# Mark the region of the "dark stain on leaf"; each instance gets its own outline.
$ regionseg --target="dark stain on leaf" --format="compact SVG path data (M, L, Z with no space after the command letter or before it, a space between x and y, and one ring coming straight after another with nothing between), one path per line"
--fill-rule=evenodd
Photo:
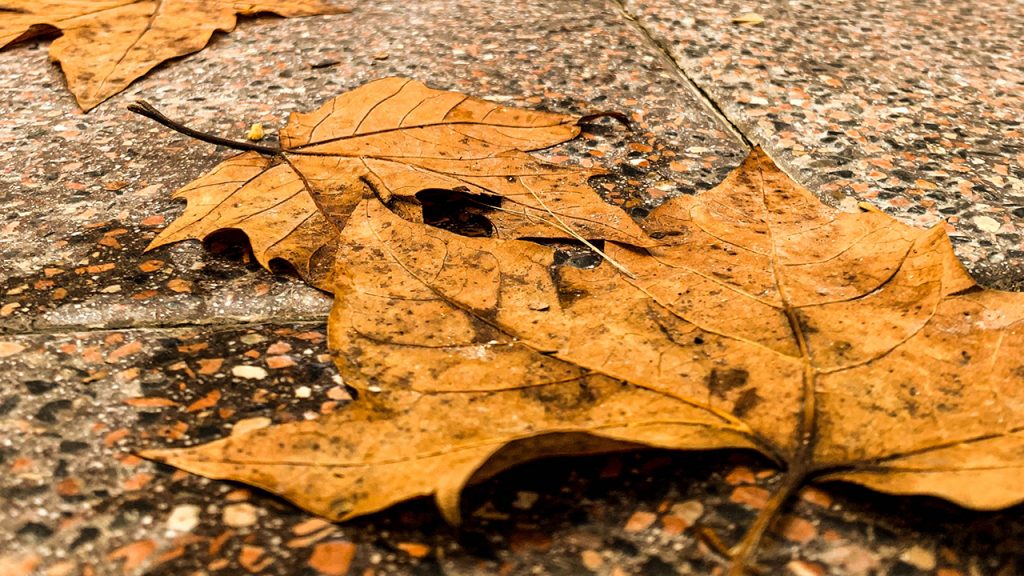
M746 369L738 368L719 369L715 368L710 371L707 380L707 385L712 394L720 398L725 398L731 390L742 387L746 384L749 378L749 373Z

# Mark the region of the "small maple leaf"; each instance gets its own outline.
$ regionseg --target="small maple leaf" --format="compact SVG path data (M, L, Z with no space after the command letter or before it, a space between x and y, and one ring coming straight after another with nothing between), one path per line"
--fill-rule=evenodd
M336 240L354 208L370 193L412 218L420 217L418 192L435 189L460 190L486 210L496 237L607 238L640 245L652 242L624 212L603 202L586 181L603 171L547 164L525 153L571 140L580 133L580 122L589 118L510 108L453 92L432 89L413 79L389 78L374 81L335 98L310 114L292 114L280 135L280 149L236 143L236 147L254 150L230 159L174 194L188 201L185 213L159 234L149 249L186 239L203 239L220 229L233 228L248 234L258 261L267 268L274 258L288 261L309 283L329 291ZM136 106L134 110L170 124L149 106ZM486 198L499 200L501 205L482 202Z
M318 420L269 427L192 448L146 451L144 455L205 476L243 481L278 494L315 513L338 520L372 512L409 498L433 494L444 516L457 522L461 487L517 463L551 454L579 454L646 446L674 449L750 448L766 454L785 472L783 481L734 551L731 574L742 575L753 563L764 534L792 495L809 482L845 480L894 494L931 494L978 510L1005 507L1024 500L1024 353L1024 296L979 288L964 271L942 229L915 230L878 211L837 213L787 177L758 149L724 181L707 193L670 199L646 218L643 233L656 240L639 247L605 236L607 256L630 270L629 275L605 262L589 270L558 264L555 248L516 237L469 237L427 225L388 205L386 194L358 196L332 238L331 273L315 276L336 298L329 320L329 346L346 382L361 392L356 402ZM323 113L297 121L306 127L327 122ZM456 149L430 149L446 158L462 153ZM344 169L339 177L325 170L323 178L356 179ZM199 222L213 213L208 206L188 222ZM250 228L255 245L267 229ZM196 227L211 232L219 217Z
M63 35L52 42L50 50L51 59L60 62L69 86L83 110L87 111L122 90L139 77L166 60L202 50L216 30L228 32L234 29L237 16L268 12L288 17L347 12L347 8L322 0L243 1L239 0L0 0L0 48L57 28Z

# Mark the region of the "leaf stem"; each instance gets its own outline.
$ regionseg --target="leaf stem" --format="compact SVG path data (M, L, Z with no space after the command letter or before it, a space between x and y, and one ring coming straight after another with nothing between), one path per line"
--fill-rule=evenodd
M282 153L281 148L262 145L249 142L233 140L202 132L191 128L179 122L170 119L145 100L138 100L127 106L128 110L151 119L168 128L201 141L217 145L225 146L232 149L244 151L253 151L270 156L276 156Z
M750 571L756 570L756 558L762 539L769 529L777 519L779 511L802 486L807 476L807 471L799 469L791 469L786 471L782 483L765 505L742 539L732 550L732 560L728 576L747 576Z

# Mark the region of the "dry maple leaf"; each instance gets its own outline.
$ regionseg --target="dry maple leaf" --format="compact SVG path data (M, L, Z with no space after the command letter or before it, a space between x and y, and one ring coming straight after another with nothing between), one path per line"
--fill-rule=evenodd
M68 85L82 109L87 111L124 89L135 80L164 61L202 50L216 30L228 32L234 29L237 15L250 15L262 12L269 12L288 17L347 12L348 9L324 0L247 1L237 0L0 0L0 47L57 29L63 34L51 44L50 53L52 59L61 63Z
M202 239L221 229L241 229L251 240L257 260L266 267L275 259L287 260L309 283L329 291L337 234L344 228L350 213L370 190L390 205L414 218L420 205L417 195L425 190L461 190L488 212L495 237L606 238L643 245L651 241L626 214L602 201L586 181L602 171L546 164L525 153L564 142L580 134L580 122L589 118L510 108L453 92L432 89L413 79L387 78L366 84L331 100L311 114L293 114L280 134L281 148L207 139L250 151L226 161L207 174L174 194L188 201L186 211L154 240L149 249L185 239ZM168 120L143 102L131 109L193 135L200 136Z
M629 275L605 262L590 270L557 264L555 248L515 238L468 237L430 226L384 204L379 195L362 194L332 241L333 273L320 276L336 298L328 324L330 348L346 382L360 392L356 403L316 421L278 425L191 448L147 451L144 455L205 476L243 481L281 495L318 514L338 520L372 512L408 498L433 494L446 518L457 521L460 488L515 463L543 455L590 453L643 445L675 449L748 448L761 451L784 469L784 479L732 555L731 574L742 575L752 564L763 536L789 498L806 483L843 479L894 494L931 494L977 510L1005 507L1024 500L1024 386L1024 296L978 288L958 262L942 229L912 229L877 211L838 213L790 180L758 149L744 163L712 191L669 200L646 219L647 248L605 242L607 256L631 271Z

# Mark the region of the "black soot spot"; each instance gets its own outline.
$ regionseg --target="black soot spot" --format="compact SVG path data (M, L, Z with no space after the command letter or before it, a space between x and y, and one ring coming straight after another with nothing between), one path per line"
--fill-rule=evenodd
M730 390L744 386L747 382L749 377L749 372L744 369L737 369L732 368L724 370L713 369L706 380L711 393L720 398L724 398Z

